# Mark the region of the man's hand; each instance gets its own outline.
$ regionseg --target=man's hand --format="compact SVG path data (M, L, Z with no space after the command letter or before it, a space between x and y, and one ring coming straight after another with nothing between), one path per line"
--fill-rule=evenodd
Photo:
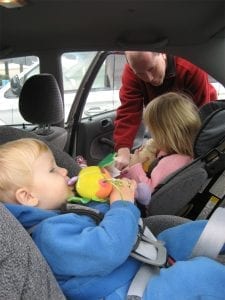
M115 159L115 166L117 169L122 170L126 168L129 164L130 160L130 152L129 148L120 148L118 151L117 155Z

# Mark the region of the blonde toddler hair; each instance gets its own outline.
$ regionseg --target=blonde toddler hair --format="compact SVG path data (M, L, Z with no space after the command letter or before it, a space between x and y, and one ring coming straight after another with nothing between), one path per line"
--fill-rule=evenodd
M17 189L23 186L30 185L32 184L32 164L42 153L46 152L51 151L47 145L43 142L39 140L35 139L28 138L24 138L5 143L5 144L0 145L0 201L13 202L15 199L15 193Z
M193 143L201 125L200 118L197 107L189 97L183 94L172 92L168 92L152 100L147 106L144 112L144 123L148 128L156 144L158 149L162 150L169 154L176 153L186 155L193 157Z

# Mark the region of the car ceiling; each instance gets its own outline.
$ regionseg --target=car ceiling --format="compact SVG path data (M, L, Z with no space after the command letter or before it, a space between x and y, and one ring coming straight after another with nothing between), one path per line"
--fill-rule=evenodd
M181 0L177 1L171 0L150 0L146 1L142 0L131 1L127 0L75 0L71 1L67 0L46 1L38 0L27 0L27 5L21 8L11 9L0 7L0 58L15 56L61 49L61 51L98 50L151 50L168 52L185 57L202 67L223 84L225 84L225 1L209 0Z

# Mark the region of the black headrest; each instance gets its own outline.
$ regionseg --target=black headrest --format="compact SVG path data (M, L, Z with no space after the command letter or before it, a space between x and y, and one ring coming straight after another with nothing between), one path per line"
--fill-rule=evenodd
M62 99L58 85L56 80L52 74L39 74L31 77L27 79L22 88L19 99L19 109L21 114L26 121L33 124L46 125L56 124L61 122L64 117L63 104Z
M202 125L200 130L195 140L194 149L195 157L201 156L205 154L215 147L219 145L225 138L225 100L217 100L219 101L214 101L206 104L199 110L200 116L202 120Z

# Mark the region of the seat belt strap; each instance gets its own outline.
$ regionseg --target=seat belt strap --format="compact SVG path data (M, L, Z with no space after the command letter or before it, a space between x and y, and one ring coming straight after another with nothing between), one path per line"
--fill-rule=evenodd
M144 291L147 285L147 284L151 278L159 273L160 268L155 266L151 266L146 264L143 264L138 271L133 279L127 294L127 300L141 300L143 296Z
M144 225L143 221L140 217L139 222L139 232L137 236L137 240L132 251L130 255L136 259L143 262L144 263L161 267L166 265L167 259L167 251L162 242L157 240L148 227Z
M225 242L225 208L220 207L215 210L215 211L210 218L195 246L192 253L191 258L198 256L205 256L209 257L213 259L216 259L220 252Z

